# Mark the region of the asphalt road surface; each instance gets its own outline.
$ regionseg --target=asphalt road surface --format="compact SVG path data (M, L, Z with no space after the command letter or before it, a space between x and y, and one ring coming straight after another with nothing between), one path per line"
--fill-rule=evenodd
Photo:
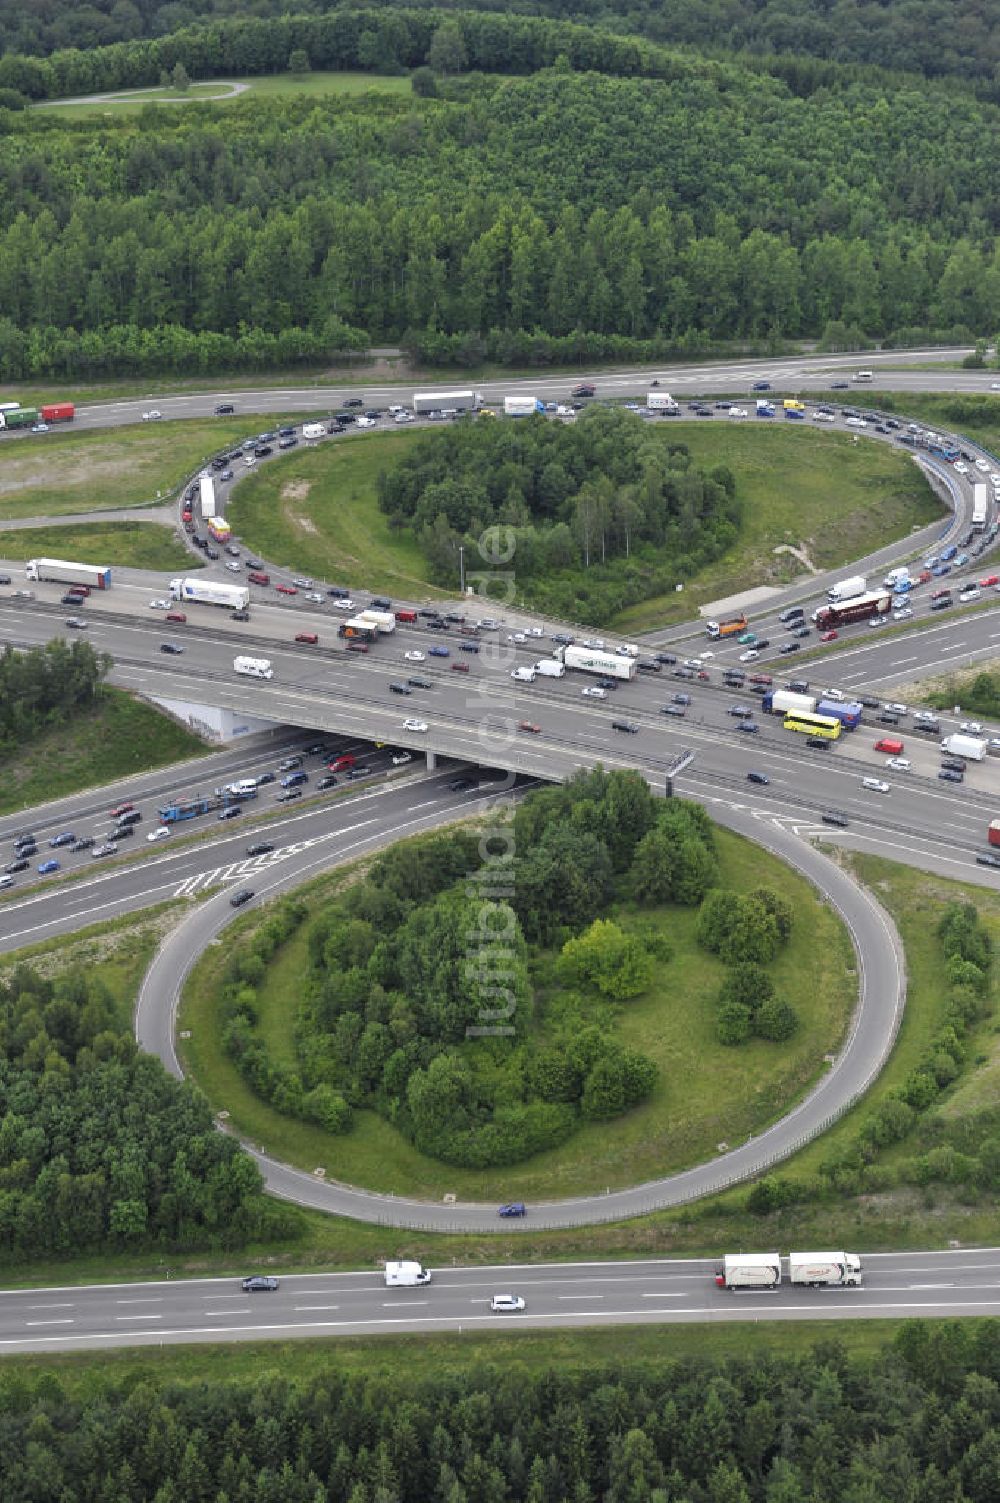
M283 1275L277 1292L243 1294L238 1278L50 1288L0 1292L0 1351L8 1353L93 1350L111 1347L308 1337L443 1334L587 1326L782 1320L981 1316L1000 1316L1000 1253L995 1249L863 1254L864 1283L860 1288L820 1290L783 1284L769 1291L725 1291L714 1286L715 1263L707 1260L518 1265L438 1270L424 1287L387 1288L379 1271ZM496 1293L514 1293L526 1300L523 1313L491 1314L490 1301Z

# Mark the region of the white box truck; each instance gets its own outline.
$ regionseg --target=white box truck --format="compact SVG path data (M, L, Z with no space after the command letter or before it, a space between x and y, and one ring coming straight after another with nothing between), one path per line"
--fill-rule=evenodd
M781 1262L779 1253L746 1253L725 1256L722 1268L716 1272L715 1279L717 1287L731 1289L774 1289L781 1283Z
M534 665L535 672L541 676L550 677L560 677L565 676L566 670L564 664L553 659L545 659L538 662Z
M637 670L637 663L635 658L585 648L574 645L569 645L559 649L555 655L555 660L561 663L568 669L573 669L625 680L630 680L635 677Z
M255 658L247 656L239 656L234 659L233 666L235 672L241 675L270 680L273 676L273 670L270 660L261 658Z
M170 581L169 588L171 596L174 600L192 603L202 603L234 609L244 610L249 606L250 592L248 586L240 586L221 581L179 578Z
M897 585L909 580L910 576L908 566L900 566L890 570L885 577L883 581L884 587L888 589L894 589Z
M368 608L359 613L359 620L372 624L377 628L380 635L387 635L393 633L396 627L396 618L394 612Z
M862 1283L862 1272L861 1261L857 1254L841 1252L790 1252L789 1257L789 1275L791 1284L815 1287L859 1287Z
M646 406L649 411L664 413L676 413L680 411L679 405L668 392L651 391L647 394Z
M484 404L484 398L481 392L470 390L453 391L414 394L413 409L416 414L425 414L432 411L477 411Z
M539 400L530 396L512 395L504 397L504 412L506 416L516 417L529 415L544 412L544 404Z
M955 733L942 740L940 744L940 749L950 755L978 762L985 759L987 747L987 741L970 735Z
M316 440L324 437L326 429L322 423L315 422L303 423L301 432L304 439L309 440Z
M423 1268L419 1262L407 1261L388 1261L385 1266L385 1286L390 1287L415 1287L429 1284L432 1278L431 1271Z
M774 714L785 714L791 711L811 714L816 710L817 697L787 690L777 690L765 696L762 702L762 706L765 711Z
M866 579L862 576L852 576L833 584L827 591L827 598L834 602L846 601L866 592L867 588Z

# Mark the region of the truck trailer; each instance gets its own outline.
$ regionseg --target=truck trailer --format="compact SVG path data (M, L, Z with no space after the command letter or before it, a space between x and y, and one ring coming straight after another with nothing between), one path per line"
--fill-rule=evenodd
M504 397L504 412L506 416L514 417L525 416L544 412L544 404L535 397L520 395L512 395Z
M836 701L820 698L815 707L815 713L840 720L845 730L856 730L860 724L863 707L860 702L842 701Z
M249 587L220 581L179 578L170 581L169 588L171 596L174 600L192 603L202 603L234 609L245 610L250 604Z
M212 476L204 472L199 478L199 489L200 509L203 520L207 522L216 516L216 502L214 482Z
M819 607L812 615L812 620L820 629L825 630L868 619L878 615L884 615L891 609L892 597L888 588L876 591L868 592L843 602L835 602Z
M110 588L111 582L111 572L110 568L50 559L37 559L26 562L25 573L27 579L37 581L52 581L66 583L82 583L92 589L103 590Z
M41 420L47 423L66 421L72 421L75 417L75 405L65 402L43 405L40 410Z
M424 1268L419 1262L409 1261L390 1261L385 1264L384 1274L386 1287L415 1287L429 1284L432 1278L431 1271Z
M788 1261L790 1282L794 1285L804 1285L812 1287L859 1287L862 1283L862 1272L861 1261L857 1254L841 1252L790 1252Z
M827 591L827 598L834 603L841 603L864 594L867 589L866 579L862 576L852 576L834 583Z
M987 525L989 508L989 493L986 483L976 483L973 487L973 505L971 521L972 530L977 532L984 531Z
M725 1256L722 1268L716 1272L715 1279L717 1287L731 1289L766 1289L775 1288L781 1283L781 1262L779 1253L746 1253Z
M40 420L39 409L19 407L0 413L0 429L7 429L14 430L30 427Z
M943 739L940 743L940 749L949 755L978 762L985 759L987 748L987 741L970 735L955 733Z
M453 390L431 393L415 394L413 400L413 411L417 414L424 414L434 411L452 410L463 411L478 411L484 404L483 393L471 390Z
M769 692L762 697L762 708L765 713L785 715L790 711L797 712L812 713L816 711L817 697L778 688Z
M707 635L714 640L727 638L745 632L748 627L747 619L744 613L729 617L719 621L709 620L704 623Z
M632 657L594 650L574 645L569 645L558 649L554 655L554 660L562 664L567 669L575 669L617 679L630 680L636 676L638 662Z
M359 613L359 619L373 624L377 629L380 635L388 635L396 630L396 618L394 612L367 608Z

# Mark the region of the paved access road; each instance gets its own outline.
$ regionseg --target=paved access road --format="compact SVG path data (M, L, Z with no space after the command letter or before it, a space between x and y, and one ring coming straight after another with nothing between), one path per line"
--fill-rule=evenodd
M440 1334L585 1326L781 1320L913 1317L1000 1316L1000 1250L965 1249L956 1251L862 1254L865 1284L859 1289L805 1289L783 1284L773 1291L724 1291L714 1286L715 1263L705 1259L450 1268L435 1271L429 1286L387 1289L379 1271L284 1275L276 1292L243 1294L239 1278L53 1288L0 1292L0 1353L49 1352L182 1343L281 1339L308 1337ZM525 1299L525 1311L515 1314L491 1314L490 1299L496 1293L516 1293Z

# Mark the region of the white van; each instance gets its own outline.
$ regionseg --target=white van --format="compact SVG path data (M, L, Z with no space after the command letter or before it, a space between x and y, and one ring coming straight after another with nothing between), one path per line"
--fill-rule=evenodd
M511 676L514 681L533 683L536 676L536 671L535 667L520 666L511 671Z
M304 439L309 440L324 438L326 429L322 423L311 422L303 424L301 432Z
M270 680L273 676L273 670L270 660L266 659L253 658L248 656L239 656L234 659L233 666L234 670L237 674Z
M874 373L870 370L859 370L855 375L853 379L856 383L872 382Z
M257 783L255 779L243 779L228 785L227 791L238 797L249 797L257 793Z

